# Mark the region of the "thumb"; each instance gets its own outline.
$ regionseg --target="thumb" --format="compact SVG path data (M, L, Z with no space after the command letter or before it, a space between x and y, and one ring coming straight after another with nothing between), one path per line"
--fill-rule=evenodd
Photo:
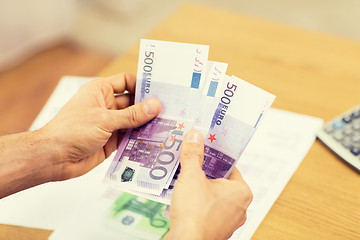
M120 129L124 129L137 127L142 125L149 121L158 115L160 111L161 107L160 101L154 98L152 98L144 101L121 110L109 110L110 120L109 119L110 127L109 131L114 131Z
M188 172L193 172L195 171L197 175L200 169L201 173L202 171L202 167L204 156L204 144L202 134L198 131L194 130L190 130L185 136L184 141L183 141L180 154L181 172L185 173Z

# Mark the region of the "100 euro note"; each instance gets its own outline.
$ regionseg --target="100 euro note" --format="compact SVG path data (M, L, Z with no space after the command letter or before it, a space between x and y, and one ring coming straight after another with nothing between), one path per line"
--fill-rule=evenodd
M209 46L148 40L141 40L135 99L135 103L154 97L161 101L162 107L160 114L150 122L138 128L128 130L119 147L116 155L105 177L105 181L124 189L158 195L171 184L172 179L179 164L179 156L182 140L187 131L194 127L194 115L197 111L198 106L194 104L200 100L203 81L206 68Z
M247 145L252 137L261 120L266 112L270 107L275 98L275 96L234 76L230 77L226 76L222 84L221 92L216 99L217 103L214 105L213 114L210 123L209 129L205 131L202 126L194 126L203 133L204 141L204 157L203 170L209 179L220 178L227 178ZM170 205L173 188L177 180L177 175L181 171L177 170L168 189L163 190L160 196L142 193L139 195L149 199Z
M57 227L49 239L54 240L66 240L70 239L83 240L115 240L119 239L124 240L146 240L151 239L156 240L161 239L165 236L169 229L170 224L169 219L162 216L166 206L160 203L148 200L122 191L118 189L110 188L102 184L94 186L93 190L83 197L81 202L62 224Z

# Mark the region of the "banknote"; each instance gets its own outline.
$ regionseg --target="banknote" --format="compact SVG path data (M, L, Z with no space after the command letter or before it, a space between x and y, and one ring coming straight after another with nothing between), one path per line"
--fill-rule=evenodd
M122 232L143 239L162 239L168 231L170 226L169 219L163 216L166 205L127 193L122 193L109 208L108 213L105 219L105 226L113 231Z
M179 164L179 154L182 140L187 131L193 128L195 116L198 112L199 106L195 104L201 99L207 67L208 46L148 40L142 40L141 43L135 101L141 101L154 97L161 101L162 106L160 114L153 120L139 128L128 130L119 147L116 155L106 175L106 181L118 187L157 195L161 194L163 190L168 188Z
M218 105L214 114L208 133L205 137L205 154L203 168L204 171L209 178L218 178L223 177L227 178L253 135L257 127L265 113L270 107L275 98L275 96L255 86L250 84L243 80L234 76L229 77L227 76L225 80L225 86L218 100Z
M160 118L158 117L139 128L131 129L126 134L109 169L108 176L110 180L125 188L130 188L134 190L155 194L160 194L164 188L168 187L178 165L181 144L184 136L184 132L189 129L187 122L183 122Z
M219 96L222 90L228 64L226 63L212 61L208 61L204 87L202 91L202 95L200 101L197 103L198 107L197 113L195 116L195 128L205 134L209 128L211 123L212 118L216 108L217 103L217 99Z
M156 83L172 84L175 88L180 86L193 89L202 89L204 84L203 78L207 67L208 54L209 50L209 46L204 45L180 43L172 42L141 39L140 44L139 59L138 64L135 103L137 103L151 97L157 97L160 101L167 100L166 96L156 95L152 93L160 84L154 85ZM186 101L185 96L182 100Z
M78 206L74 210L55 230L49 239L54 240L66 240L70 239L83 240L119 240L146 240L151 239L156 240L163 239L169 229L170 224L169 219L163 216L166 205L133 195L114 188L110 188L103 184L98 184L87 194L83 196Z

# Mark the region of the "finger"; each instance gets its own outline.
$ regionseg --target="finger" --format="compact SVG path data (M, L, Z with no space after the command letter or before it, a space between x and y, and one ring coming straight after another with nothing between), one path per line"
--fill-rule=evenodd
M108 158L118 147L117 142L118 144L118 133L119 132L115 131L113 133L106 144L105 144L104 148L105 158Z
M110 83L113 89L114 93L122 93L126 90L128 90L130 92L135 92L136 80L136 79L135 75L128 73L120 73L120 74L112 76L102 79L100 80L109 83Z
M134 94L132 93L126 93L128 94L123 94L115 97L115 109L119 109L118 110L126 108L134 103Z
M195 130L190 130L185 136L181 148L180 156L181 170L182 172L193 171L202 171L202 167L204 156L204 147L203 138L200 132L199 132Z
M244 179L243 179L241 174L237 168L235 167L234 167L231 173L228 178L230 180L236 181L240 181L244 182Z
M144 101L140 103L126 108L121 110L108 110L109 116L106 123L108 130L112 132L119 129L132 128L140 126L151 120L159 114L161 107L160 103L156 98L152 98Z

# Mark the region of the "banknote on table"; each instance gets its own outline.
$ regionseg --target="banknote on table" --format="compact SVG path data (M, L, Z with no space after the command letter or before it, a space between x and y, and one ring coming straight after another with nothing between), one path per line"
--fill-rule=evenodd
M109 209L106 217L105 218L105 226L109 229L113 229L113 231L120 231L142 239L162 239L168 231L170 226L169 219L163 216L166 205L123 192L116 199Z
M54 233L50 236L50 240L66 240L70 239L85 240L93 240L97 239L108 240L115 240L119 239L126 240L146 240L150 239L157 240L162 239L168 231L170 226L169 219L163 216L166 205L136 196L122 191L118 189L109 188L103 185L96 185L92 191L82 199L81 203L68 217L62 224L55 229Z
M203 79L205 74L209 47L204 45L178 43L149 40L141 40L135 99L135 103L154 97L160 100L162 107L160 114L150 122L138 128L128 130L106 175L106 180L116 186L146 193L159 195L163 190L168 188L179 164L179 155L182 140L187 131L194 127L194 117L199 106L193 103L199 102L202 95Z
M139 53L138 76L135 97L136 103L152 97L159 99L163 107L157 118L138 128L128 130L106 175L106 181L131 193L166 204L170 204L173 188L181 169L179 165L179 156L182 140L187 131L193 128L199 130L204 138L204 160L203 169L209 179L228 177L232 170L254 133L261 119L274 100L275 96L234 76L229 77L225 75L227 64L217 62L207 61L208 51L208 46L148 40L142 40Z

